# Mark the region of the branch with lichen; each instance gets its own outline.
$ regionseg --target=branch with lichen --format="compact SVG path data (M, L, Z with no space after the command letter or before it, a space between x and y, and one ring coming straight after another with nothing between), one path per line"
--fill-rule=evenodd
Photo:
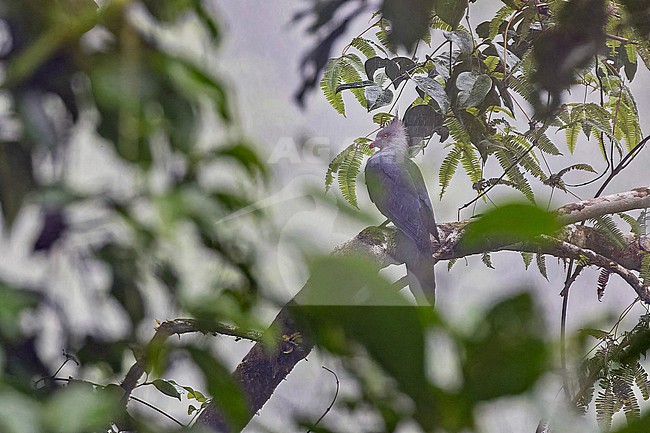
M435 243L433 261L448 260L491 251L528 251L551 255L561 258L572 258L583 261L585 265L599 266L619 275L634 289L643 301L650 303L650 294L632 271L640 269L642 256L650 251L650 242L647 237L640 237L630 233L623 235L626 243L624 248L615 245L594 228L574 224L601 216L650 207L650 187L641 187L626 192L566 205L556 210L559 221L566 226L556 238L545 237L518 244L505 244L496 239L485 239L483 243L469 247L460 241L464 229L470 221L439 224L441 243ZM279 313L271 326L281 330L278 348L272 350L260 343L256 343L239 365L233 375L249 400L249 413L253 414L260 410L279 384L299 361L305 358L314 346L307 338L303 338L303 330L291 318L291 309L294 304L290 301ZM395 229L388 227L368 227L333 252L337 255L355 255L364 257L381 267L401 263L393 237ZM222 412L216 405L211 405L202 412L197 421L197 425L210 431L222 433L231 431Z

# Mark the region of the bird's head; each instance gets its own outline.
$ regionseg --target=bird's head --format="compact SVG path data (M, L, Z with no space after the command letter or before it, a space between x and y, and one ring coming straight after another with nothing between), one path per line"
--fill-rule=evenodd
M405 150L408 148L408 144L406 132L404 125L396 116L389 124L378 132L374 141L370 145L371 148L377 147L381 149L397 149L397 148Z

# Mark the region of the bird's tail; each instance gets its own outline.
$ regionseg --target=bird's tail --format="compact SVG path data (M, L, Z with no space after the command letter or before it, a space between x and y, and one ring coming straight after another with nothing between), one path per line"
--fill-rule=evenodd
M409 286L411 291L415 297L418 304L429 304L434 307L435 301L435 286L436 288L434 268L431 256L423 255L414 261L406 263L407 273L409 281Z

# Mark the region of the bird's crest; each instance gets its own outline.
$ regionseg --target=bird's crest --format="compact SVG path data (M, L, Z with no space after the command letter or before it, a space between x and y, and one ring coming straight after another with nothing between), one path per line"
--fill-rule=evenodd
M407 136L405 127L402 121L396 116L390 123L378 132L375 140L370 147L393 147L402 143L407 144Z

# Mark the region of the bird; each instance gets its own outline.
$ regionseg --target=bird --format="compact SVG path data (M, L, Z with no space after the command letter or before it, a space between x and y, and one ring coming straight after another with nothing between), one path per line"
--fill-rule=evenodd
M365 179L370 198L379 210L397 229L395 238L398 250L406 265L410 289L418 303L425 302L433 306L435 302L435 288L434 263L432 257L433 250L431 235L439 242L439 234L427 188L420 170L416 164L410 159L407 133L404 123L396 117L389 124L379 131L370 147L379 149L368 160L365 167Z

